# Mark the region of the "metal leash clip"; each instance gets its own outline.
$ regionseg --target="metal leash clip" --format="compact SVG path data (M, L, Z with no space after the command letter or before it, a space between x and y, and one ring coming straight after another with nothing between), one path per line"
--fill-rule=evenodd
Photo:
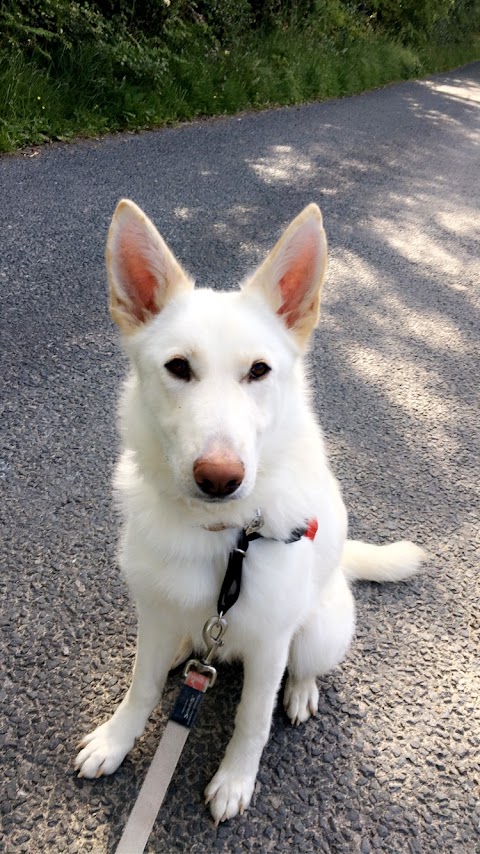
M227 620L220 614L208 620L203 629L203 638L208 651L205 656L201 661L194 659L189 660L186 665L183 672L185 679L191 670L193 670L209 677L209 688L215 684L217 676L217 670L210 664L218 649L224 644L223 637L227 628Z
M252 520L245 528L244 531L246 536L249 537L251 534L256 533L263 527L265 521L261 512L258 508L255 516Z

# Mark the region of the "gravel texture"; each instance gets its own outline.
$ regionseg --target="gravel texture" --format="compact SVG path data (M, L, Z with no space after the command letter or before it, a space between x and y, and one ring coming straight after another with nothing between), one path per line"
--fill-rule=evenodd
M342 484L355 536L376 541L410 537L427 548L431 558L422 576L400 585L357 585L358 630L345 664L322 681L319 717L299 728L290 728L279 706L261 766L253 807L245 815L214 830L201 793L218 763L230 733L241 686L241 668L222 668L218 686L207 696L150 839L149 852L386 852L474 854L479 848L479 683L478 364L478 244L480 69L479 63L446 75L342 100L30 151L0 160L3 426L0 474L3 482L2 649L6 675L0 693L3 782L0 799L5 852L113 852L152 755L178 683L178 674L169 679L163 710L156 711L147 734L113 777L94 782L75 779L71 763L78 738L111 712L127 686L135 644L135 618L115 562L117 521L110 495L110 479L117 448L115 404L125 366L107 310L103 256L107 225L119 196L130 196L152 216L170 245L201 284L231 287L261 258L290 219L313 199L322 206L331 250L322 321L315 340L312 378L334 468Z

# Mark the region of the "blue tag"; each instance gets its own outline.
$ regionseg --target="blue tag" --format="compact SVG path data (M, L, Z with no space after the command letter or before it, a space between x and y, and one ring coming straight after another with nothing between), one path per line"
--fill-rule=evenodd
M193 725L202 700L204 696L203 692L191 687L187 685L183 685L177 698L169 719L189 729Z

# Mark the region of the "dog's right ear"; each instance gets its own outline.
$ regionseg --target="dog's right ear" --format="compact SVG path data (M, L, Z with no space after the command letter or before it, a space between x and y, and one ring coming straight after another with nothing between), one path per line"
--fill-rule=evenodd
M130 200L123 199L118 204L112 219L107 242L106 258L110 292L110 314L124 335L132 334L161 310L169 299L176 294L193 288L193 283L179 264L153 224L138 206Z

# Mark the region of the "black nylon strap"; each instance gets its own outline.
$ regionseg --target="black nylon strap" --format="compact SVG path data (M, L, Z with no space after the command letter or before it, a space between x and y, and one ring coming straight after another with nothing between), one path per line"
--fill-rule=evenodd
M250 542L257 539L264 538L260 533L254 532L248 535L242 530L239 536L236 548L230 553L227 568L219 595L217 606L217 613L223 615L235 604L240 594L243 564ZM305 534L308 528L304 527L293 530L289 539L281 542L292 543L299 541Z
M236 548L230 553L227 568L220 592L217 605L217 614L225 614L236 602L240 593L243 562L245 555L249 545L249 539L242 529L238 539Z
M203 691L199 690L188 685L184 684L181 689L176 699L175 704L169 719L187 728L191 728L195 720L201 703L205 695Z
M286 543L291 543L299 541L306 533L308 529L305 527L301 527L303 528L298 528L293 531L292 532L289 539L284 541Z

